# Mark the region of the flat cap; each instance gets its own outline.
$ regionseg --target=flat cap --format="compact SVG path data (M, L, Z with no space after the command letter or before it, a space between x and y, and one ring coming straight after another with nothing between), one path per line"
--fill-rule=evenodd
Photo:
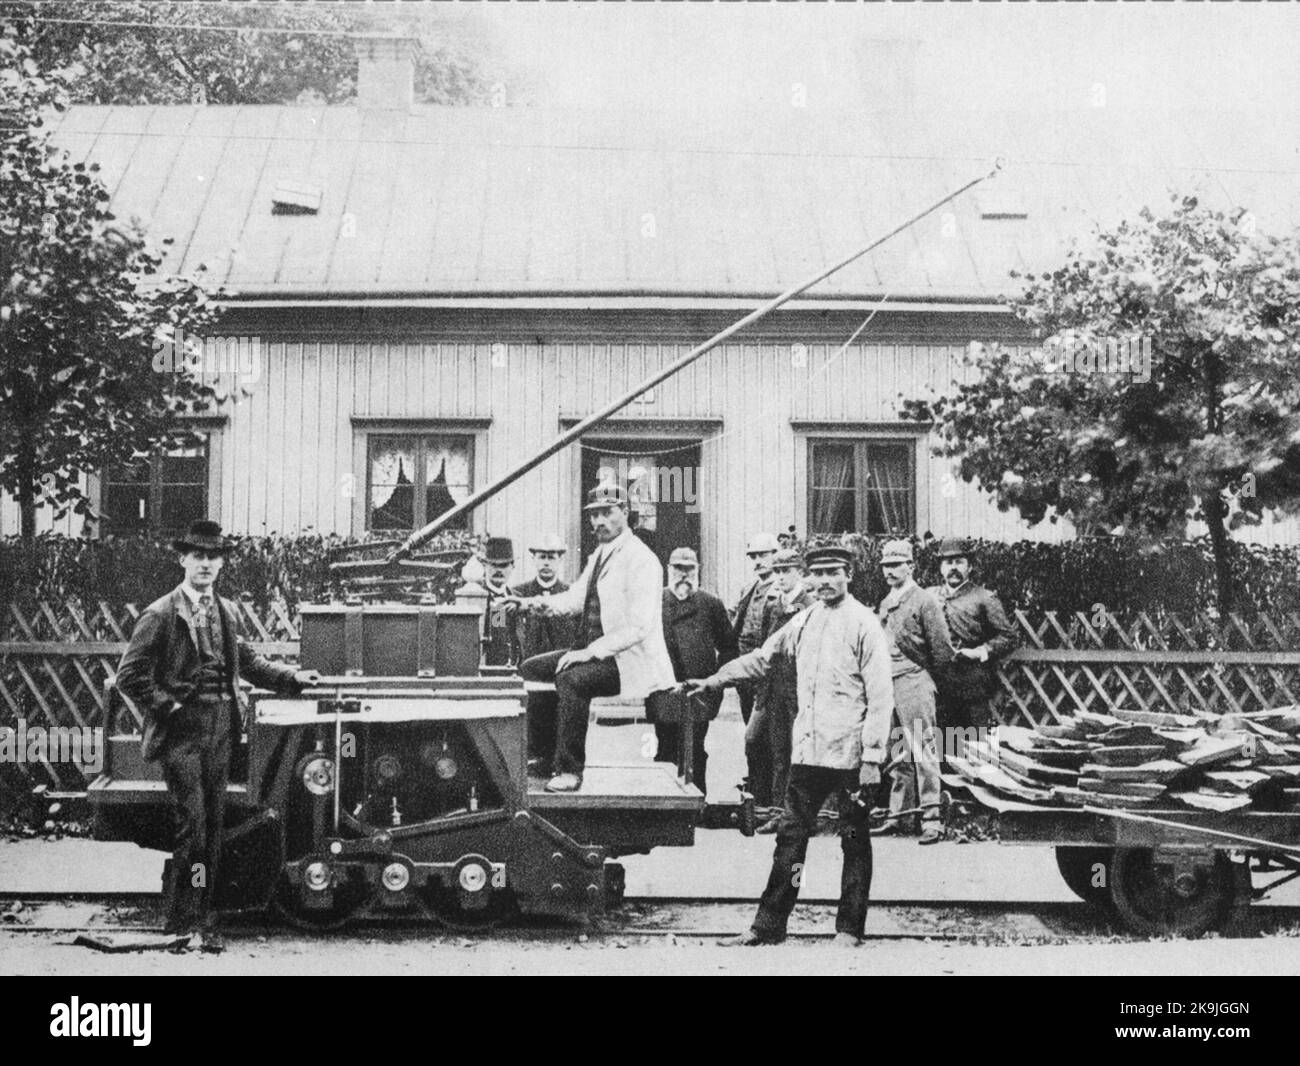
M810 569L818 565L851 566L854 558L851 549L838 545L831 544L808 548L805 553L804 558L805 565Z
M698 558L696 552L692 549L688 547L679 547L673 550L668 560L669 566L693 567L698 568L699 564Z
M629 499L626 490L614 483L602 483L588 492L588 500L583 510L589 510L614 506L629 507Z
M955 537L946 537L938 542L935 554L940 559L960 556L970 558L973 551L973 547L971 541L965 538Z
M774 569L802 568L804 563L803 556L796 550L792 548L786 548L779 550L773 561Z

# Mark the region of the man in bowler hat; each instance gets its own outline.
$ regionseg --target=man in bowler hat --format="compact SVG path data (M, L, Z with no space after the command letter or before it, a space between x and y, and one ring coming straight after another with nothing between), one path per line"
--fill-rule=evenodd
M117 687L144 715L143 758L161 763L164 780L175 809L175 842L166 885L165 932L190 935L189 947L218 952L223 946L214 928L213 898L220 864L225 801L232 745L238 742L241 726L241 677L285 695L295 695L320 679L316 671L298 671L258 656L239 636L234 603L215 594L214 584L232 547L216 522L201 519L173 543L185 576L179 587L149 605L137 621L117 672Z

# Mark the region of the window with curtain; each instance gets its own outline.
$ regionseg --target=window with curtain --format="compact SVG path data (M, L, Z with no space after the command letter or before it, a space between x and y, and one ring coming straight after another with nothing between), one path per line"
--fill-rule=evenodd
M809 531L816 534L859 532L873 534L916 533L915 445L912 441L876 440L827 440L809 442Z
M472 493L473 438L465 435L393 434L372 433L368 436L367 459L367 528L376 531L409 531L424 525L466 499ZM468 529L468 516L463 516L451 528Z
M102 474L101 511L103 532L115 535L149 534L166 535L184 532L191 522L208 517L209 439L207 433L187 433L151 453L138 453L131 462L108 467Z

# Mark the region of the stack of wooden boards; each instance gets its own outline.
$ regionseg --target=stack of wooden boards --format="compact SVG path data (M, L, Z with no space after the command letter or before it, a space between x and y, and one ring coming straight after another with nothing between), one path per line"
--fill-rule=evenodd
M1056 723L1031 729L1003 726L994 741L969 742L949 763L963 778L1021 801L1055 806L1066 805L1123 808L1179 805L1222 813L1247 808L1272 811L1300 810L1300 704L1273 710L1217 716L1202 713L1183 715L1115 709L1106 714L1082 712Z

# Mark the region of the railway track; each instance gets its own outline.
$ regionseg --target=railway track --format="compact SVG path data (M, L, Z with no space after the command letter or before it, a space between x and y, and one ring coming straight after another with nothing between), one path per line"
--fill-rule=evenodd
M628 940L647 942L666 939L705 940L731 935L748 926L756 901L739 897L627 897L619 906L591 922L522 918L508 925L480 930L440 927L427 919L398 917L385 922L359 921L341 931L306 935L348 939L381 937L402 939L454 936L566 941L577 937L585 942L625 946ZM1117 931L1103 911L1081 902L1010 903L985 900L949 901L890 899L873 901L866 940L971 943L1039 943L1139 938ZM159 894L98 892L24 893L0 892L0 933L51 935L85 933L119 934L160 932ZM1225 936L1248 937L1300 932L1300 906L1257 904L1241 912ZM788 934L792 940L814 942L833 936L834 899L801 899ZM280 939L304 936L302 931L259 915L232 916L225 927L234 941Z

